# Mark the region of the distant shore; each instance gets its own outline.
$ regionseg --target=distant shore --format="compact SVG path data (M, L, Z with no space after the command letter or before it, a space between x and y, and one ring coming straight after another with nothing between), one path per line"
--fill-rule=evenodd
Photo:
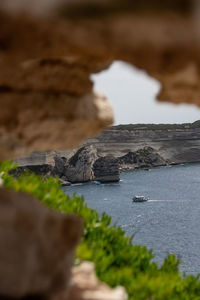
M22 173L26 170L45 176L52 175L60 178L60 183L65 184L92 181L108 182L120 180L120 171L136 169L147 169L160 166L171 165L194 162L200 162L200 120L191 124L152 124L120 125L111 127L99 135L88 140L78 148L71 151L34 152L30 156L15 160L19 165L15 172L16 176Z

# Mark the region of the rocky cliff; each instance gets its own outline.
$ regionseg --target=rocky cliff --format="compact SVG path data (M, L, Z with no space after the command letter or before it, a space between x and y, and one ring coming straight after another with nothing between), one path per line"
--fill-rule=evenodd
M96 147L98 154L102 156L111 155L118 158L125 155L129 152L134 153L146 147L151 147L160 157L164 161L168 164L175 164L191 162L200 162L200 124L198 121L192 124L172 125L149 125L145 124L143 125L124 125L112 127L109 129L103 132L98 136L89 140L84 144L91 144ZM141 156L142 152L141 152L137 154Z
M119 181L119 164L118 159L111 156L101 156L97 155L97 149L92 145L87 145L74 150L70 152L69 151L63 152L53 151L55 152L35 152L28 156L23 158L17 159L14 161L19 165L16 169L11 172L15 176L19 176L27 170L33 173L44 176L50 176L58 177L62 185L67 185L73 183L93 181L107 182L114 181Z
M18 175L26 169L40 175L51 175L59 177L63 184L89 181L94 180L102 182L119 181L119 170L157 167L172 164L176 164L194 162L200 162L200 125L198 121L192 124L172 125L124 125L112 127L94 138L88 140L79 148L69 151L57 152L59 151L41 153L36 152L27 157L16 160L19 165L14 174Z
M129 152L123 156L122 156L117 159L121 170L130 169L145 168L149 168L161 166L166 165L167 163L153 148L149 147L145 147L143 148L138 150L134 152Z
M94 176L95 180L102 182L111 182L118 181L120 180L119 171L119 163L117 159L113 157L105 156L107 157L101 157L97 159L94 163L93 168Z

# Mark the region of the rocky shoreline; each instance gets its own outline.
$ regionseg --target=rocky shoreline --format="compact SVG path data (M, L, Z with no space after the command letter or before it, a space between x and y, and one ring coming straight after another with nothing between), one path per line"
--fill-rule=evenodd
M92 145L84 146L75 151L73 155L70 153L66 153L69 155L63 156L63 154L57 152L53 155L52 153L43 153L43 160L41 160L41 153L36 152L28 157L16 160L18 167L11 174L15 176L19 176L27 170L38 175L58 177L62 185L69 185L72 183L78 183L91 181L108 182L115 182L120 180L120 171L143 168L147 169L155 167L167 165L166 161L150 147L145 147L135 152L129 152L125 155L117 158L111 155L105 156L101 156L97 155L97 149ZM51 160L46 159L51 156L52 156Z
M72 183L76 183L92 181L107 182L120 181L120 171L143 168L147 169L155 167L192 162L200 162L200 125L198 121L192 124L174 125L122 125L111 128L101 133L100 135L88 140L78 148L71 151L34 152L27 157L16 159L18 166L13 175L18 176L26 170L44 176L50 176L58 177L62 185L68 185Z

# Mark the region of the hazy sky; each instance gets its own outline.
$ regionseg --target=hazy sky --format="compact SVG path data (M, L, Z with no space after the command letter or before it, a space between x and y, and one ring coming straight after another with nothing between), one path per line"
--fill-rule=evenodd
M164 103L160 103L154 99L159 90L160 86L159 82L151 78L144 72L122 62L115 61L109 69L98 74L92 75L92 78L95 83L95 90L98 90L102 92L106 95L113 107L115 114L115 124L144 123L178 123L193 122L200 119L200 109L193 105L187 105L183 104L179 105Z

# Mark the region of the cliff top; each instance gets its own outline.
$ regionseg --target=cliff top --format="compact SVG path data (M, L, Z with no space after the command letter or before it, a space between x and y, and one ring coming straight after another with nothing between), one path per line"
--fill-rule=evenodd
M135 130L164 130L185 129L189 129L200 128L200 120L198 120L192 123L174 124L134 124L118 125L110 127L109 131L110 130L130 130L128 131Z

